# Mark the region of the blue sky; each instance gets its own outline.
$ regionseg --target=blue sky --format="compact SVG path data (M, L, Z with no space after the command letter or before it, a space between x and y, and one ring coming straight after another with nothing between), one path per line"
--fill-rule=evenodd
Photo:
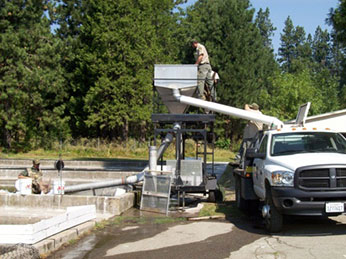
M273 46L276 53L280 45L280 35L284 27L284 23L289 15L293 22L294 26L300 26L304 27L306 34L310 33L313 36L317 27L320 26L323 30L326 29L330 32L331 27L326 24L325 21L331 8L337 8L339 0L250 0L253 6L256 10L256 13L260 8L264 9L268 7L270 11L270 18L272 22L277 29L273 38Z
M310 33L313 36L318 25L323 29L331 30L330 26L326 25L325 21L328 16L330 8L337 8L339 0L250 0L252 6L256 9L256 13L261 7L264 11L267 6L270 11L270 18L272 22L277 29L274 36L272 40L275 52L276 54L280 45L280 35L284 27L284 22L289 15L293 22L294 26L300 26L304 27L306 34ZM193 4L197 0L188 0L188 4Z

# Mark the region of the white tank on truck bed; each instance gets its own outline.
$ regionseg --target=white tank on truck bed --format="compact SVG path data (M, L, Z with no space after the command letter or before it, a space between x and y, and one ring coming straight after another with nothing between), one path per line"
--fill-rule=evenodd
M337 131L341 133L345 136L346 136L346 109L342 109L344 110L340 110L326 113L312 116L308 116L305 121L306 126L310 127L323 128L329 128Z

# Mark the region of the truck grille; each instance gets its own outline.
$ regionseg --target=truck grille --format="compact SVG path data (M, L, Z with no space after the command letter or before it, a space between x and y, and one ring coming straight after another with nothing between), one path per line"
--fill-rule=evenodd
M337 191L342 190L346 190L346 167L334 166L324 166L322 167L310 167L298 168L296 172L296 183L300 189L303 189L309 191L329 191L333 190Z

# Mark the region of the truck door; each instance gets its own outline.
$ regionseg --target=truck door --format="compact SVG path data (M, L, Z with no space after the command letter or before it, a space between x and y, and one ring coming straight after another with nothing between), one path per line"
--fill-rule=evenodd
M265 196L265 174L264 170L265 162L265 157L263 158L255 158L253 164L253 178L254 190L257 196L264 200ZM267 154L268 136L269 135L265 135L262 139L258 151L259 154Z

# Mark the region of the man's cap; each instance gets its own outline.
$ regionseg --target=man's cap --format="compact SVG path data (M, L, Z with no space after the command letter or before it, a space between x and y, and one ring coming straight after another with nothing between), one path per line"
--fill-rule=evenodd
M33 164L37 164L35 165L40 164L40 160L38 159L34 159L33 162Z
M198 43L198 40L194 38L193 39L192 38L190 42L193 43Z
M248 106L252 109L259 110L259 105L256 103L252 103L252 104Z

